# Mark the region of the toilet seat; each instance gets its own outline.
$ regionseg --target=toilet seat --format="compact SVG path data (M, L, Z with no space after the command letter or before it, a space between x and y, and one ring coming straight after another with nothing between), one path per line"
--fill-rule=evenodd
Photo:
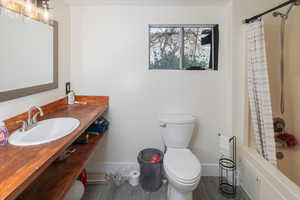
M178 182L182 184L192 184L198 182L200 178L201 174L201 166L199 161L195 155L188 149L181 149L169 148L166 153L164 157L164 168L166 172L169 176L171 176Z

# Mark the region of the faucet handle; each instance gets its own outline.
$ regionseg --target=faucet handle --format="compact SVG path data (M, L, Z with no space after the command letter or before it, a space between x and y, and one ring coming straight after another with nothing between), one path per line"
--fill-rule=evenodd
M23 120L16 121L17 124L21 124L22 125L20 129L22 132L26 131L28 126L27 122Z

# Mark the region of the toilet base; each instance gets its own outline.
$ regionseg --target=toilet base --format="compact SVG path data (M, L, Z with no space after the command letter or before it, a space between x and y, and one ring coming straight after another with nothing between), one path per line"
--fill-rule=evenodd
M167 197L168 200L192 200L193 197L192 192L182 192L177 190L173 187L172 186L171 184L168 184L168 188Z

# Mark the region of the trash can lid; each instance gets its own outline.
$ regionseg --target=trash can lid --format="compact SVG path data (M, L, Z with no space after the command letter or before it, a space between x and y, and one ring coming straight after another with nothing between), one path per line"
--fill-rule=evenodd
M139 152L138 157L138 159L137 157L139 163L162 163L163 159L163 152L160 151L160 150L152 148L147 148L149 149L143 149L143 150Z

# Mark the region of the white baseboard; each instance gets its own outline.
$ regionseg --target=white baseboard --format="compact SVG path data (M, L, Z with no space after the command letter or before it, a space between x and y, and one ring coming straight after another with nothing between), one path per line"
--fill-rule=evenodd
M131 162L125 163L116 163L118 162L110 163L102 163L98 162L100 163L94 163L89 165L87 169L89 172L98 173L117 173L115 172L121 173L125 175L132 170L139 170L139 166L138 163L129 163Z
M127 176L131 170L139 170L139 165L138 163L130 162L125 163L113 162L106 163L98 162L99 163L94 163L89 165L87 169L89 172L96 173L109 173L113 174L118 172L125 176ZM202 173L201 171L202 176L215 176L215 177L219 176L219 168L218 164L202 164ZM239 170L237 170L237 185L240 185L239 174Z
M114 173L118 172L121 173L125 173L125 174L132 170L137 170L140 168L139 167L138 163L133 163L127 162L129 163L93 163L92 165L90 164L88 168L88 171L95 173ZM202 176L218 176L219 174L219 169L217 164L202 164Z
M106 163L98 162L99 163L94 163L89 165L87 169L89 171L87 172L98 173L109 173L113 174L116 173L120 173L125 176L127 176L131 170L139 170L139 165L138 163L130 162L125 163L113 162ZM215 176L215 177L219 176L219 168L218 164L202 164L202 173L201 171L202 176ZM239 170L237 170L237 185L240 185L239 174Z

